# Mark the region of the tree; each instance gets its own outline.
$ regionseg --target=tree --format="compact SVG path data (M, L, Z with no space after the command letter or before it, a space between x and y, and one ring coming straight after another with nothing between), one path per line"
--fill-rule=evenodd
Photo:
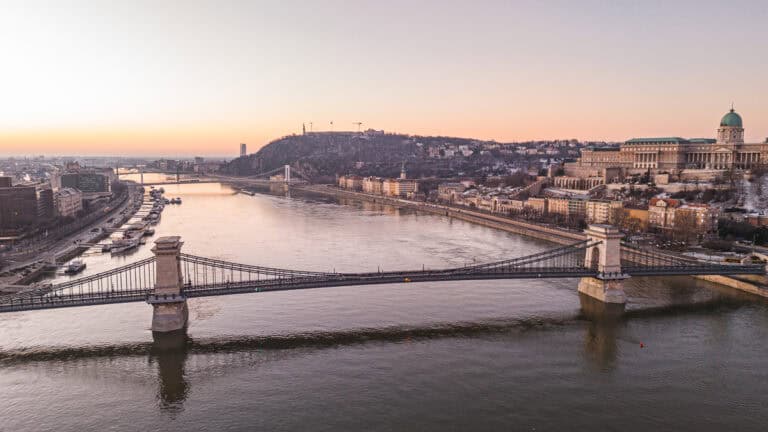
M626 223L629 217L629 212L622 208L611 208L611 213L608 221L620 229L626 232Z
M681 241L687 241L695 237L697 230L696 213L688 210L678 209L675 213L673 232L673 239Z

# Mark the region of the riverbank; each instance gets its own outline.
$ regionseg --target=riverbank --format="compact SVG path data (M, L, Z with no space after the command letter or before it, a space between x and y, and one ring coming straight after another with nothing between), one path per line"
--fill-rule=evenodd
M60 239L52 244L40 249L35 253L10 259L11 263L0 276L0 291L18 291L20 287L27 286L37 280L47 272L54 270L60 265L82 254L95 244L109 236L110 230L103 229L102 225L107 224L112 227L120 227L132 218L141 207L143 200L142 187L132 182L128 186L128 190L124 199L108 212L65 238ZM92 231L98 227L97 233Z
M368 194L340 189L326 185L302 185L292 187L293 190L342 198L354 199L406 208L410 208L424 212L456 218L472 223L508 232L527 236L560 244L570 244L587 239L586 235L582 233L549 226L492 215L466 209L462 209L436 204ZM755 281L748 281L741 278L717 275L696 275L691 277L699 280L703 280L764 298L768 298L768 287L765 283L765 277L762 283Z
M517 234L524 235L560 244L570 244L587 239L586 235L580 232L566 230L561 228L532 223L483 213L470 210L435 204L349 191L323 185L302 185L291 187L294 190L331 196L354 199L406 208L411 208L423 212L456 218L477 224Z

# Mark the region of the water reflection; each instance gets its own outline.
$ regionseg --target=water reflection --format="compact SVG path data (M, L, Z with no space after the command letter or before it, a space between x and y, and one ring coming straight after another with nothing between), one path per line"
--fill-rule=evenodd
M189 384L185 377L185 365L188 353L188 345L192 342L185 330L176 332L164 333L153 332L153 342L149 358L150 363L157 363L158 369L158 398L160 409L171 412L183 412L183 404L189 392Z
M588 321L585 336L585 348L586 358L594 363L602 371L613 369L617 359L617 330L623 320L625 305L604 303L584 294L579 293L582 314Z
M12 366L28 363L45 363L58 364L63 367L43 367L52 370L85 371L104 368L105 364L120 366L118 373L122 376L147 376L156 384L143 390L150 394L155 391L156 408L174 418L184 411L194 381L190 377L201 376L200 365L207 369L211 364L227 370L249 369L270 363L282 362L330 348L350 347L368 345L376 351L377 345L388 344L397 345L444 339L456 339L459 346L464 346L463 340L498 340L503 345L524 345L532 339L548 340L553 337L551 331L577 334L583 345L583 350L565 351L568 363L579 362L571 355L580 356L590 369L613 374L620 368L622 343L640 344L627 329L634 321L652 320L664 315L675 316L681 312L680 306L623 312L621 305L607 305L586 296L581 296L581 312L577 315L571 314L510 319L501 319L472 322L453 322L416 326L398 326L331 331L305 332L207 339L190 337L185 331L165 334L155 333L151 343L0 352L0 366ZM708 313L714 308L733 307L729 302L719 302L685 306L689 312ZM705 337L721 333L723 321L706 328ZM188 360L199 355L216 357L194 362L188 365ZM84 367L87 363L94 367Z

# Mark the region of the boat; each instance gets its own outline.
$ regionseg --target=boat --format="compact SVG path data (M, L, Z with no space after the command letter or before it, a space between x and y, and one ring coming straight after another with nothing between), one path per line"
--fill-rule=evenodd
M78 260L75 260L70 263L66 268L64 272L65 274L72 275L76 274L82 271L86 268L86 264L82 261Z
M123 239L121 240L114 241L111 250L111 254L116 255L121 254L136 248L138 247L139 243L136 239Z

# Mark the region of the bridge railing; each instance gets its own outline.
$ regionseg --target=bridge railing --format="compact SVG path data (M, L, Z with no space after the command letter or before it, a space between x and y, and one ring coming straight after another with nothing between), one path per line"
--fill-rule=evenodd
M724 274L765 274L765 266L761 264L737 264L715 263L698 260L694 258L644 249L637 246L622 242L621 259L622 270L629 275L647 275L678 274L701 275Z

